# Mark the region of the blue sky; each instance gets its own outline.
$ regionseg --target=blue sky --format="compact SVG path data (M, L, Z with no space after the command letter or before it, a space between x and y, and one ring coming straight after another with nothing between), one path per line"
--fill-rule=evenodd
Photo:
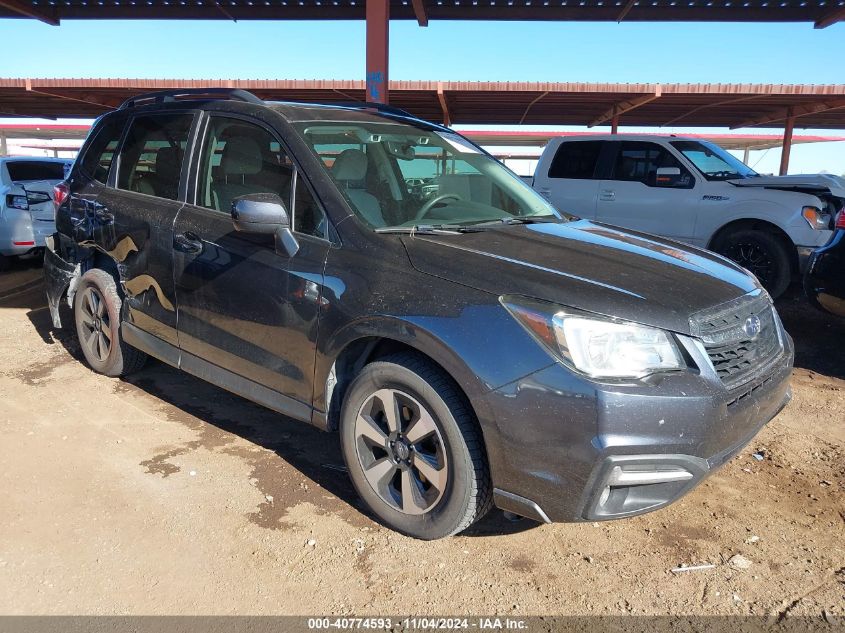
M432 22L424 29L409 21L395 21L391 27L391 79L537 81L833 83L845 83L845 66L842 62L842 43L845 38L845 23L815 31L810 24L599 23L458 22ZM86 22L65 21L59 28L28 20L0 20L4 54L0 75L15 76L182 78L295 78L362 79L364 71L364 22L132 22L128 21Z
M392 22L390 79L522 81L777 83L845 83L845 65L842 60L845 23L815 31L810 24L603 23L433 22L425 29L408 20ZM19 77L126 77L139 78L362 79L364 74L364 22L129 22L64 22L59 28L28 20L0 20L0 33L4 46L0 75ZM794 148L792 171L818 171L820 165L836 174L845 172L845 143ZM759 168L767 172L777 168L777 151L768 154Z

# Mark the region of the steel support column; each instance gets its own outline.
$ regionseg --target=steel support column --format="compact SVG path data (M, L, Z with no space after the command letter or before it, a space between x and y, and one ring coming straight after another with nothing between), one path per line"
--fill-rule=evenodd
M7 139L5 134L0 133L0 156L8 156Z
M388 73L389 51L389 0L366 0L366 73L367 101L378 103L388 103Z
M743 163L747 165L749 161L750 157L750 150L749 146L744 148L743 157Z
M611 134L615 135L618 134L619 117L618 108L615 104L613 107L613 114L611 120Z
M789 161L794 127L795 119L792 108L789 108L784 131L781 158L779 174L782 176L788 174Z

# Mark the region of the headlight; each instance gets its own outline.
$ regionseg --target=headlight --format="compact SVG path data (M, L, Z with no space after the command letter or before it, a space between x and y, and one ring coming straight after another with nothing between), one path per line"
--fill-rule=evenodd
M805 206L802 210L802 215L811 227L816 230L824 230L830 228L830 224L831 216L823 213L818 208L811 206Z
M557 358L571 368L593 378L610 379L636 379L661 371L682 370L687 366L671 334L662 330L636 324L610 320L542 302L512 297L500 297L501 303L525 328Z

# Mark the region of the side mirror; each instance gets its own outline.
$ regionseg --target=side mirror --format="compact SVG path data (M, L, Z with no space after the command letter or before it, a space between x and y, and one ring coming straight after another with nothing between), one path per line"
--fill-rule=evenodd
M278 195L271 193L254 193L235 198L232 203L231 214L234 227L237 231L258 234L270 234L275 236L277 250L283 250L290 258L299 250L299 244L290 229L290 220L284 203Z
M681 187L687 185L686 181L682 178L681 169L677 167L661 167L656 170L655 181L655 186L660 187Z

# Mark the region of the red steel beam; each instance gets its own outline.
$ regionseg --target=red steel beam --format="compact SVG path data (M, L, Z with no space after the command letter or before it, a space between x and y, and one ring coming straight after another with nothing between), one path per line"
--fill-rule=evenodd
M815 23L814 27L817 29L822 29L841 21L845 20L845 8L841 6L818 19Z
M390 4L389 0L366 0L366 73L367 101L388 104L388 74L389 52L389 16Z
M831 110L845 108L845 99L834 99L827 101L797 106L793 106L775 111L763 116L743 121L736 125L731 126L731 130L744 127L749 127L782 121L790 117L798 117L822 113Z
M442 110L443 116L443 125L447 126L447 127L451 126L451 117L449 111L448 104L444 90L442 82L439 82L437 88L437 94L440 105Z
M653 94L645 95L627 100L616 104L589 123L588 127L599 125L607 121L626 113L660 98L662 93L661 87L658 85Z
M59 26L60 20L53 14L36 7L30 3L23 0L0 0L0 7L5 8L25 17L33 18L54 26Z
M424 27L428 26L428 16L425 7L424 0L412 0L412 4L415 16L418 22L419 26Z
M786 119L786 123L784 131L783 141L779 174L782 176L787 175L794 128L795 118L792 112L793 108L789 108L789 113Z

